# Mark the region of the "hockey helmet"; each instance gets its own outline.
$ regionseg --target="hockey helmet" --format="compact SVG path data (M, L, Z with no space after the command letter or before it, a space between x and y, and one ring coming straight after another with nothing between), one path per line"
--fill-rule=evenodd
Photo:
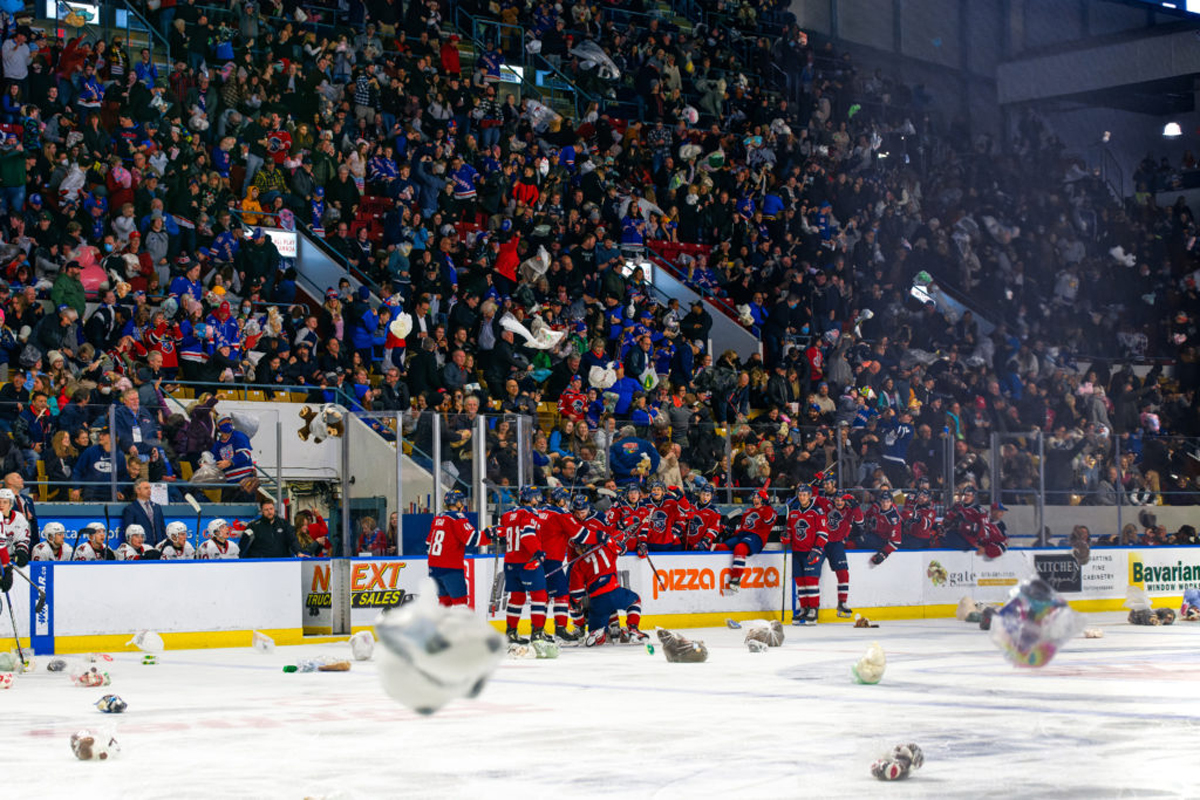
M715 488L712 483L705 482L697 487L697 494L702 495L706 493L712 496L715 492Z
M222 518L216 518L209 522L205 532L211 537L219 533L228 534L228 522Z
M85 527L86 535L90 537L97 534L107 536L107 530L104 524L97 522L93 522L86 526Z
M568 489L560 486L552 489L550 493L550 501L557 505L560 505L571 500L571 494Z
M136 524L132 524L128 526L124 530L126 541L131 537L136 536L145 537L145 530L143 526Z
M521 505L528 506L536 505L542 501L542 491L537 487L528 485L520 487L519 496L519 501Z
M976 490L974 484L966 483L961 486L959 490L960 496L964 498L968 496L976 496Z
M443 502L445 507L451 507L460 506L464 504L466 500L465 494L461 491L456 489L451 489L444 494Z
M8 501L10 504L15 502L15 494L9 488L0 488L0 501Z
M813 492L812 487L806 483L802 483L797 486L795 491L797 495L803 494L807 494L811 496Z
M186 526L183 522L175 521L174 522L168 523L166 527L166 534L169 539L173 539L176 537L181 535L185 537L188 535L188 530Z
M592 506L585 494L576 494L571 498L570 507L572 512L582 511L590 513Z
M651 480L648 484L648 490L652 492L653 490L657 489L661 489L666 492L666 486L665 482L660 479L656 478Z
M47 538L57 535L61 536L65 536L65 527L59 522L48 522L42 529L42 534Z
M621 495L622 500L628 503L632 503L631 495L636 492L640 497L641 491L641 487L636 483L631 483L625 487Z

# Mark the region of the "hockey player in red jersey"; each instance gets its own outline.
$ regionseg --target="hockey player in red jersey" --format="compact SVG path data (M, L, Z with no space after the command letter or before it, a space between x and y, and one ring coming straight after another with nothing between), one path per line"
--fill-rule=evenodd
M632 591L620 585L616 575L617 558L625 551L622 543L605 532L586 526L571 542L578 555L571 570L570 585L573 604L579 608L585 596L589 598L587 625L588 631L584 646L591 647L601 645L607 641L610 618L624 609L626 613L626 626L623 632L631 641L641 642L650 638L640 628L640 597ZM586 506L581 503L579 509L586 510Z
M975 487L970 484L964 484L959 490L959 501L947 513L943 521L945 533L944 545L948 548L964 550L974 550L980 555L990 558L995 558L1003 554L1007 548L1006 537L991 518L988 509L978 503Z
M639 548L643 545L650 551L666 551L679 549L679 542L676 532L677 525L681 525L679 518L679 501L668 492L665 482L654 478L649 485L649 498L643 503L647 510L646 522L643 527Z
M705 483L698 490L696 500L687 519L684 537L684 544L687 550L711 550L715 541L722 529L722 518L720 512L713 504L715 490L711 484Z
M545 556L538 530L540 522L538 511L542 498L540 490L533 486L522 486L519 492L519 506L503 514L500 525L506 544L504 559L505 590L509 595L507 607L507 636L510 643L527 645L530 641L519 636L517 629L528 594L531 608L532 640L548 640L545 631L547 596L547 584L543 565Z
M737 528L731 537L722 543L715 546L713 550L731 550L734 555L728 583L722 587L722 592L728 594L736 593L739 588L747 557L761 552L774 526L777 516L776 512L769 502L769 497L765 489L760 489L751 499L752 506L744 512Z
M628 484L624 488L616 504L609 509L606 516L606 523L614 529L614 534L628 550L636 550L651 509L642 502L640 487L636 484Z
M848 561L846 557L846 542L855 526L861 524L865 516L851 495L847 494L835 495L831 502L822 498L821 503L825 509L827 522L828 540L824 542L819 536L816 544L806 560L807 564L817 570L818 576L824 561L827 557L837 577L837 614L841 617L851 617L853 612L847 605L849 584ZM816 621L816 615L810 615L810 621Z
M819 541L827 541L829 536L825 511L821 503L814 499L812 488L807 484L800 484L796 490L796 498L788 505L787 528L783 540L784 546L792 549L792 571L797 602L793 604L793 625L816 621L819 604L819 581L821 564L819 560L810 561L810 555Z
M548 598L552 601L556 636L564 641L575 642L580 636L568 630L567 623L570 597L568 572L564 565L566 561L569 541L580 531L581 525L572 512L569 506L571 499L570 491L558 486L550 492L550 501L539 510L539 535L546 554L545 564Z
M880 491L875 503L869 508L865 516L864 524L866 531L863 538L864 546L877 551L871 560L872 564L879 565L901 545L901 516L894 504L890 488L886 488Z
M918 482L917 491L906 499L905 505L901 513L902 523L902 549L927 549L936 545L940 532L931 493L928 487L928 481Z
M443 502L444 512L434 519L426 541L429 574L437 586L439 603L444 606L469 605L469 596L465 574L465 551L467 547L485 546L489 543L486 534L475 529L463 511L466 499L460 490L450 490L445 494Z

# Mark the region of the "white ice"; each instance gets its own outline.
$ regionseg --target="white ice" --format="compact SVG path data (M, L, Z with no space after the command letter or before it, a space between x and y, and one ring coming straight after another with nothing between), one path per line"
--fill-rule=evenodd
M1178 623L1168 628L1134 628L1112 613L1090 617L1106 637L1073 640L1048 667L1037 671L1011 668L978 627L951 620L887 622L870 631L839 623L787 629L784 647L753 655L741 644L744 632L722 628L683 631L710 647L708 664L672 664L640 647L564 648L558 661L504 661L478 701L457 701L431 717L420 717L387 699L370 663L354 663L350 673L283 674L281 667L303 656L349 653L346 643L281 647L269 655L250 650L167 651L150 667L136 654L114 654L110 688L74 688L65 674L45 672L46 658L0 697L0 748L4 798L105 798L688 797L1195 797L1200 795L1200 624ZM893 744L912 741L923 746L927 764L904 783L880 784L868 774L869 762ZM68 742L73 730L112 725L123 751L116 761L90 764L73 759ZM853 684L849 668L877 639L889 658L883 682L875 687ZM92 703L108 691L123 696L130 708L121 716L102 715Z

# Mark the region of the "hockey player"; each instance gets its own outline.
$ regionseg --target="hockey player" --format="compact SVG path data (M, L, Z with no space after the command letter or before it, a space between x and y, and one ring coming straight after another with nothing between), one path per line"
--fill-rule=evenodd
M550 501L539 510L539 535L546 554L545 569L548 597L552 601L556 637L568 642L575 642L580 638L579 634L569 631L567 625L570 598L569 575L565 566L569 540L580 531L581 525L572 512L573 499L567 489L558 486L549 493Z
M821 484L821 491L817 498L827 509L832 506L834 500L840 493L837 487L837 483L836 476L831 472L827 474L818 474L817 478Z
M863 541L865 547L877 550L871 560L872 564L879 565L901 545L901 516L894 504L890 488L886 488L880 491L875 503L868 510L865 516L864 523L866 530Z
M789 506L786 531L783 541L785 547L790 546L792 550L792 573L799 610L794 609L793 625L816 621L819 605L819 581L821 564L819 560L811 560L810 556L820 541L827 541L829 534L824 508L813 496L812 488L807 484L800 484L796 490L796 498Z
M776 522L777 514L769 502L769 497L765 489L760 489L751 499L751 507L744 512L737 528L731 537L724 542L715 546L714 550L733 552L734 556L728 581L722 588L723 594L732 594L738 592L747 557L761 552Z
M974 550L980 555L989 558L995 558L1003 554L1007 548L1006 538L990 517L988 509L978 503L975 487L970 484L963 484L958 491L959 501L947 513L943 522L945 533L944 545L948 548L963 550Z
M154 548L145 545L145 531L142 525L133 524L126 527L124 531L125 540L115 551L116 560L158 560L162 554Z
M917 491L906 499L905 506L901 513L902 538L901 545L903 549L927 549L937 544L940 532L936 517L936 510L932 503L932 496L928 486L928 481L919 481Z
M715 491L711 484L705 483L697 490L697 497L687 521L684 542L686 549L710 551L722 530L722 516L713 503Z
M855 526L860 525L864 518L863 512L851 495L841 494L834 497L832 502L823 500L827 520L828 540L824 542L819 536L817 542L806 561L809 567L817 569L818 577L824 561L827 557L837 577L837 616L842 617L850 617L854 612L847 606L849 583L848 561L846 557L846 542ZM810 615L811 622L816 620L815 615Z
M195 549L188 540L188 531L185 524L178 521L167 523L166 530L167 541L161 545L161 557L165 560L189 560L195 558Z
M65 543L65 528L60 522L48 522L42 530L43 540L34 548L32 558L36 561L72 561L72 547Z
M614 535L618 537L626 549L635 550L640 539L650 511L649 507L642 502L640 487L636 483L625 485L616 504L607 511L606 522L614 531Z
M641 555L643 545L647 551L667 551L680 549L676 531L677 525L682 525L679 519L679 501L668 492L666 484L661 479L653 479L649 484L649 497L645 504L648 512L638 548Z
M435 518L427 538L428 567L429 575L437 585L439 602L443 606L470 605L465 574L465 548L489 544L486 535L476 529L467 519L463 511L466 499L461 491L453 489L444 494L444 512Z
M538 531L539 522L538 509L543 496L536 486L522 486L519 492L519 506L504 513L499 526L505 537L506 549L504 557L505 591L509 594L506 615L508 641L513 644L527 644L531 641L520 637L517 630L527 596L530 600L532 629L531 640L549 640L544 630L548 595L544 566L545 555Z
M208 525L206 531L208 537L199 547L196 556L198 560L232 560L240 558L240 550L237 544L228 539L229 526L225 519L218 518L211 521Z
M110 561L117 560L114 551L107 546L107 532L105 526L100 523L93 523L83 529L86 539L73 550L72 561Z
M30 528L25 516L15 509L15 495L9 488L0 488L0 541L4 541L10 557L17 567L23 567L30 561L31 553Z
M649 637L640 630L640 596L619 584L616 574L617 557L625 551L621 542L605 533L585 529L572 540L571 544L578 556L571 570L570 583L573 605L580 607L585 596L589 599L586 648L605 644L608 639L611 617L624 609L626 613L626 627L624 632L632 642L645 642Z

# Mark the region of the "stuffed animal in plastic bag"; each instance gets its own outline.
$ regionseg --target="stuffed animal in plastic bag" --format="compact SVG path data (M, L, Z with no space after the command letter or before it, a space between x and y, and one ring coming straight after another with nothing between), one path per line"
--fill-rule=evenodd
M1049 663L1063 644L1080 633L1084 626L1083 617L1072 609L1045 581L1039 578L1031 578L1022 582L1012 590L1009 601L994 614L989 635L1010 663L1016 666L1039 668Z

